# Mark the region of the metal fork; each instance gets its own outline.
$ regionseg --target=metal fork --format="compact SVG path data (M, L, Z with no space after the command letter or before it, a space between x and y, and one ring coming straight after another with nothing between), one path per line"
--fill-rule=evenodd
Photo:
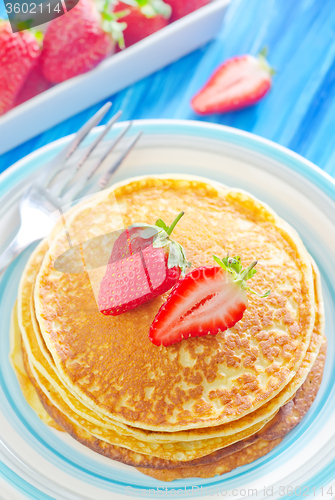
M121 115L123 112L118 112L111 118L102 131L77 163L70 166L66 163L89 133L102 119L111 107L111 103L107 103L89 120L79 130L72 141L52 160L48 163L38 175L38 179L31 184L24 193L19 204L21 223L18 233L0 256L0 276L15 258L32 243L41 239L48 235L56 222L55 217L58 211L62 214L62 207L74 200L76 200L89 184L92 177L109 154L116 146L131 126L132 122L128 123L103 154L99 156L90 172L71 186L71 181L82 167L95 149ZM91 185L86 195L105 188L113 175L124 159L133 148L143 133L139 131L131 140L127 146L105 172L100 179Z

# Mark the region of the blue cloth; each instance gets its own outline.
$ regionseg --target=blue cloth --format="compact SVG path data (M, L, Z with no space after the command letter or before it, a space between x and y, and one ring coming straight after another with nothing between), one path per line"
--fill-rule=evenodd
M232 0L221 31L217 39L182 59L110 97L113 102L113 113L120 109L124 112L123 119L170 118L203 120L227 125L252 132L281 144L304 156L335 177L335 150L334 146L335 124L335 19L334 0ZM268 47L268 61L276 71L271 92L258 104L250 108L238 112L199 118L190 108L190 99L206 81L214 69L224 60L235 55L248 53L256 55L264 46ZM5 169L25 155L50 142L76 131L100 107L101 102L0 157L0 171ZM77 98L84 99L84 95Z

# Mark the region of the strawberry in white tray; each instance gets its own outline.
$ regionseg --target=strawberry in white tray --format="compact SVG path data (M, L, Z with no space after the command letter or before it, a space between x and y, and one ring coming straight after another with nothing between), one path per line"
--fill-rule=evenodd
M242 318L247 306L247 291L255 293L247 284L247 280L253 277L256 272L255 266L257 262L253 262L244 271L239 257L232 258L228 256L222 260L215 256L213 257L219 266L206 266L194 269L176 284L172 290L167 300L160 308L150 328L149 337L154 344L168 346L191 337L210 335L215 335L232 327ZM267 291L262 297L267 297L271 291Z
M113 12L124 12L126 15L119 21L127 25L123 31L124 41L124 46L128 47L134 44L165 27L169 23L169 19L171 15L171 7L162 0L125 0L121 2L116 0L116 2L113 8Z
M16 33L12 32L9 22L0 20L0 116L14 107L15 101L23 86L27 77L31 71L35 67L40 56L40 44L34 33L28 30Z

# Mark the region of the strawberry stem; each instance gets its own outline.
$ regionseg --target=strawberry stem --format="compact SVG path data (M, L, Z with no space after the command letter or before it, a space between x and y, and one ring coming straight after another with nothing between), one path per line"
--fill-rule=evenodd
M261 51L260 51L258 55L263 57L266 58L268 54L268 47L266 46L265 45Z
M171 225L166 232L170 236L175 227L181 218L184 214L183 210L175 219Z
M184 214L184 212L181 212L175 219L173 222L170 227L166 225L162 219L158 219L155 224L157 226L161 228L166 232L168 236L170 236L176 225Z
M255 267L258 261L255 261L251 263L241 274L241 280L243 281L246 276L249 272L250 271Z

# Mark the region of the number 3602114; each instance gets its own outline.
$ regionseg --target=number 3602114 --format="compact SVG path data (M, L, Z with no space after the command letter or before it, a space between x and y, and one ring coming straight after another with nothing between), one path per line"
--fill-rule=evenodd
M51 3L42 3L38 4L34 3L5 3L7 14L25 14L30 13L28 14L50 13L55 12L59 14L63 13L62 3L60 2L55 5L51 5Z

